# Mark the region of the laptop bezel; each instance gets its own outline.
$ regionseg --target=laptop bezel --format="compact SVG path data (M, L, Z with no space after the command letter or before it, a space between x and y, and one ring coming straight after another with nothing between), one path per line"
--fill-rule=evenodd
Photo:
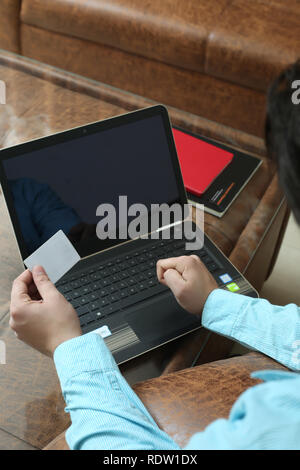
M17 242L20 253L23 260L29 255L22 233L17 214L14 206L13 199L4 168L3 161L20 156L26 157L26 154L61 143L110 129L158 115L162 117L164 127L166 135L169 152L176 182L179 196L178 200L169 203L179 203L183 209L183 205L187 203L187 197L183 181L179 162L173 136L171 124L168 112L166 107L162 105L153 106L112 117L104 120L98 121L39 138L10 147L0 149L0 180L4 197ZM103 250L117 246L125 241L120 239L114 240L109 239L103 241ZM99 253L99 251L87 255L88 257ZM149 218L149 228L150 226L150 216Z

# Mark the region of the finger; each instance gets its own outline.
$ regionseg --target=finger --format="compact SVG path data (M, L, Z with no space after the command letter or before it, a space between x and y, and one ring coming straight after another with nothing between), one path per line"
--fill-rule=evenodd
M172 269L165 270L164 277L166 285L170 288L176 298L182 290L185 285L185 282L182 277L180 273L176 270Z
M197 269L199 269L199 268L208 272L209 272L207 268L200 258L196 255L191 255L190 257L195 259L198 263Z
M164 272L168 269L175 269L180 273L182 274L185 268L186 264L186 257L182 256L183 257L175 257L166 259L162 259L157 262L157 275L159 280L162 281L164 276Z
M54 293L57 293L57 290L53 283L50 280L46 272L42 266L35 266L32 271L32 274L34 282L40 295L43 299L45 299L50 295Z
M16 304L22 302L26 302L31 300L30 296L29 295L29 287L32 282L32 275L31 273L28 269L25 271L19 276L14 280L11 293L11 303Z

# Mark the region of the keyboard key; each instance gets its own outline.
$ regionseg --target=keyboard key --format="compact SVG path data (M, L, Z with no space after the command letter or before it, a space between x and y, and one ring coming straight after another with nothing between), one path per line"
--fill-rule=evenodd
M97 293L92 293L88 295L90 296L89 297L90 301L93 301L98 300L99 296L99 294Z
M85 306L81 306L76 309L78 310L76 310L79 317L89 312L89 306L87 305L83 305Z
M131 295L126 298L121 300L122 309L123 308L125 308L135 304L155 295L159 293L167 290L167 287L160 284L159 284L151 288L151 289L136 293L135 295Z
M149 268L146 262L145 265L144 263L141 267L140 265L140 272L143 272L148 270Z
M101 273L101 277L105 278L110 276L112 274L110 269L103 269Z
M78 299L71 300L73 301L71 302L73 307L74 307L75 310L81 306L80 302L80 298L76 298Z
M73 289L77 289L81 287L79 286L81 286L79 281L77 280L78 281L73 281L72 280L71 285Z
M84 276L86 277L81 277L80 280L81 287L82 286L86 284L90 283L90 280L88 276Z
M155 272L151 270L152 271L147 271L146 276L149 278L154 277L156 274L156 272Z
M86 324L88 324L94 321L94 317L92 313L89 313L87 314L82 317L81 316L82 321Z
M119 293L116 293L109 296L109 298L110 302L113 303L118 301L119 299L120 301L120 297Z
M84 286L79 289L79 291L81 294L82 295L88 294L92 290L90 286L88 285Z
M128 291L130 295L132 295L136 293L137 293L137 289L134 287L130 287Z
M137 285L137 289L140 291L147 289L147 285L145 283L141 283Z
M206 265L207 269L211 272L214 272L218 270L219 268L219 266L217 264L213 263L208 263L210 264Z
M129 271L130 275L133 275L138 274L139 270L136 268L130 268Z
M122 262L118 264L119 270L120 271L122 271L128 268L127 264L124 262Z
M91 288L94 292L95 291L101 288L102 287L100 282L96 282L91 284Z
M104 297L109 294L109 287L105 288L103 288L98 291L99 295L102 297Z
M131 259L128 261L129 266L132 267L138 264L138 260L135 258Z
M96 272L92 274L91 273L90 278L92 281L96 281L101 279L101 274L98 272Z
M127 271L123 271L120 273L119 274L120 279L127 279L129 277L129 273Z
M122 299L128 297L129 294L127 290L125 289L123 289L120 293L120 299Z
M111 294L117 291L118 290L116 286L116 284L112 284L114 285L108 287L107 290L108 288L109 293L111 293Z
M117 285L116 283L116 287L119 289L123 289L128 287L128 284L124 281L120 281Z
M103 307L109 304L109 302L107 298L108 297L103 297L105 298L101 298L99 301L100 308L101 307Z
M89 308L91 311L96 310L98 310L100 306L99 301L94 301L96 302L93 302L89 304Z
M66 284L60 287L60 289L59 289L62 294L63 292L63 294L71 291L72 289L73 291L73 288L71 284L70 282L70 284Z
M93 317L95 321L99 319L103 316L102 312L98 310L99 311L94 311L90 313L92 313L92 317Z
M121 303L120 301L109 305L104 308L101 309L101 313L104 315L108 315L120 310L121 308Z

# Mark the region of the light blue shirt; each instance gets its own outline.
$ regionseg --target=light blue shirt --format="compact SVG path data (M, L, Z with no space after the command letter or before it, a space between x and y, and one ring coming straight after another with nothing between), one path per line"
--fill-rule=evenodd
M66 434L66 439L71 449L79 449L134 450L138 449L159 450L176 450L181 449L168 435L159 428L140 400L124 379L104 341L98 334L90 333L61 344L54 353L54 359L66 404L66 411L70 413L72 423ZM193 435L184 449L300 449L300 375L296 372L270 370L256 372L251 375L265 382L249 389L240 396L232 408L228 419L219 419L210 424L204 431ZM272 306L267 300L255 299L217 289L211 293L206 302L202 317L203 326L213 331L234 339L275 359L293 370L300 370L300 310L294 303L284 307Z

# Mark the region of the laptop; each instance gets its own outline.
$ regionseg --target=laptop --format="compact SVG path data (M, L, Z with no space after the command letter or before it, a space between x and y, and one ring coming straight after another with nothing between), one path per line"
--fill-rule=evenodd
M128 235L130 225L135 219L133 215L135 204L142 204L152 214L152 205L158 208L161 204L185 206L187 200L167 110L164 106L158 105L45 137L0 151L0 174L3 191L21 256L23 260L60 229L66 234L80 255L81 260L56 283L57 288L74 307L79 317L83 333L95 331L101 335L119 364L182 336L201 327L200 318L187 312L179 306L170 290L158 282L156 274L156 263L158 259L184 255L197 254L217 281L220 288L253 297L259 296L255 290L206 235L202 233L203 245L187 250L187 243L197 231L194 225L182 215L174 215L165 226L165 219L159 215L156 230L146 223L141 223L140 236L133 238ZM99 212L104 215L106 204L115 209L115 231L110 231L108 237L99 234ZM125 218L119 207L121 195L131 209Z

